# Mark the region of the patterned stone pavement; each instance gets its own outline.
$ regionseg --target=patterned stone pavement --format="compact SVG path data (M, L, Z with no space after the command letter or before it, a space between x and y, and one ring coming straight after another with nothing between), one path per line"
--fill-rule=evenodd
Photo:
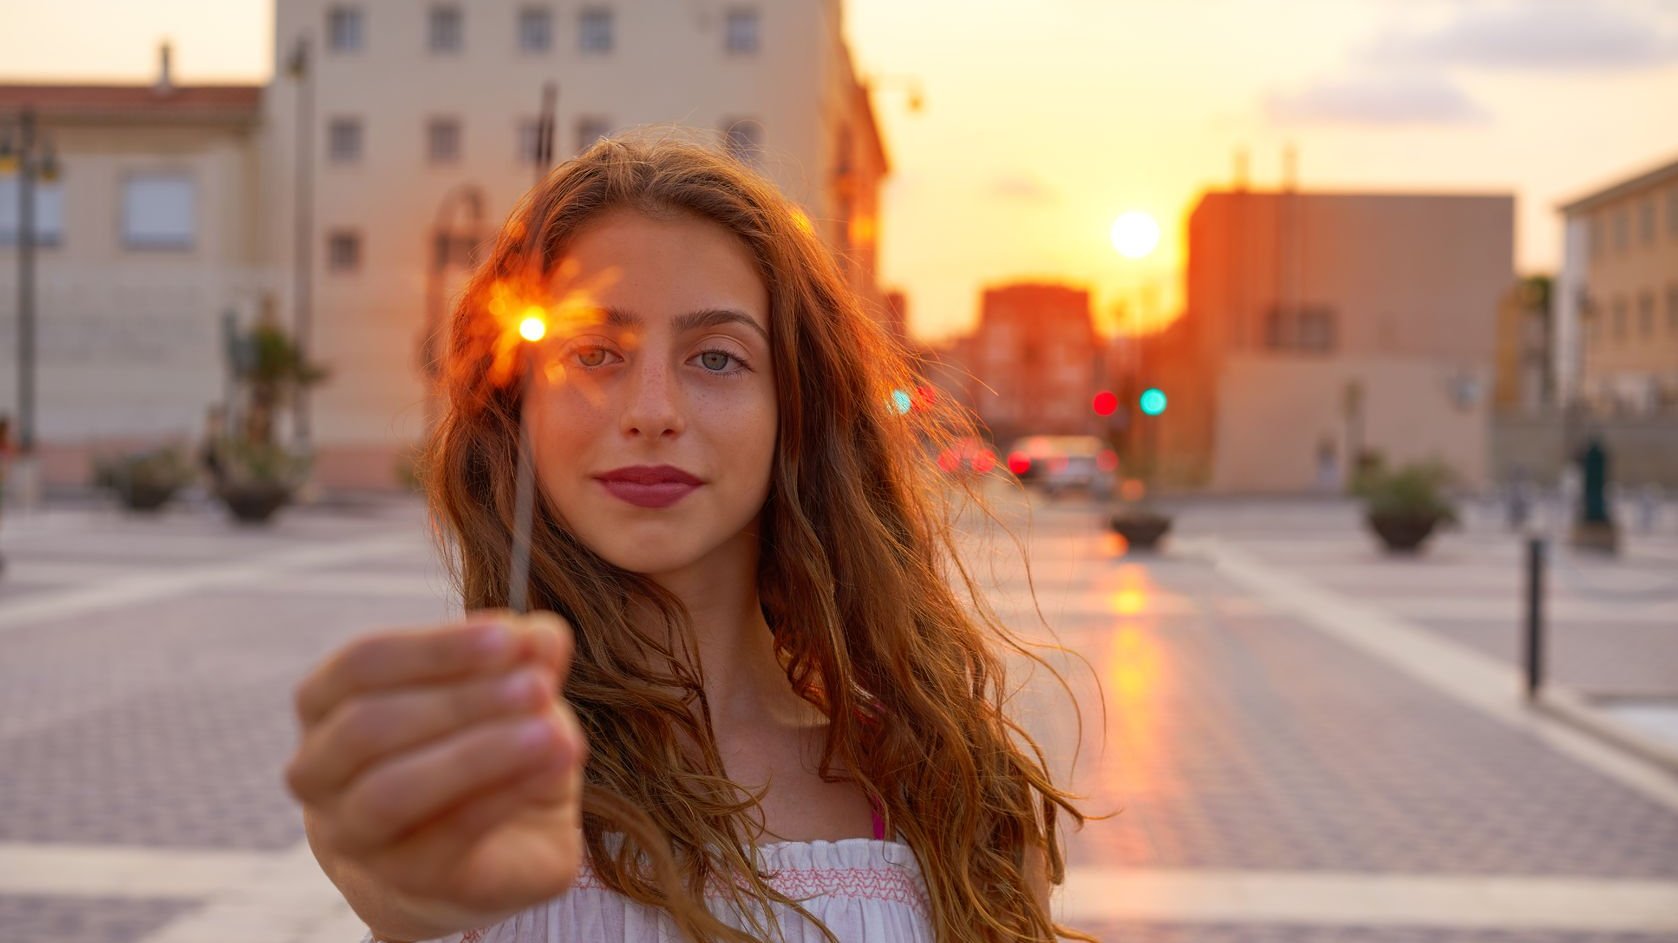
M1359 547L1340 507L1208 504L1183 511L1179 548L1156 559L1122 556L1090 507L1071 502L1031 509L1029 557L1046 626L1036 623L1019 554L970 530L969 560L995 591L1000 614L1023 635L1066 646L1048 659L1066 674L1085 724L1079 733L1064 698L1039 673L1020 704L1060 767L1078 755L1073 782L1091 811L1116 813L1069 838L1074 879L1061 903L1071 921L1113 941L1637 943L1678 939L1678 780L1631 778L1577 750L1562 751L1541 721L1522 729L1312 627L1288 601L1221 567L1209 539L1258 552L1265 564L1396 613L1433 635L1496 658L1459 625L1489 626L1491 615L1409 616L1404 600L1490 600L1483 579L1506 563L1489 528L1452 536L1437 548L1445 563L1392 564ZM11 564L0 588L0 940L6 943L183 943L234 940L316 943L359 940L358 924L313 867L279 775L294 739L288 698L298 676L324 652L369 626L421 624L448 617L450 606L418 505L396 502L355 512L299 511L268 531L237 531L203 508L143 520L88 506L8 518L0 543ZM1622 665L1599 645L1589 670L1620 685L1663 683L1665 667L1643 654ZM1660 647L1659 601L1639 601L1655 613L1614 621L1616 636ZM1027 510L1000 500L1003 519L1027 531ZM1623 571L1599 571L1585 577L1624 581Z

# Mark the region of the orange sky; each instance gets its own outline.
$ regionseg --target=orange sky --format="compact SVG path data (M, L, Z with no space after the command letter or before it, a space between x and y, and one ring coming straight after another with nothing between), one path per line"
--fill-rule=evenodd
M1275 186L1288 142L1298 145L1301 184L1310 189L1513 193L1518 199L1517 261L1524 271L1553 270L1560 250L1556 203L1678 155L1678 0L848 0L849 29L861 71L882 79L877 104L896 170L886 194L882 232L883 279L909 291L912 329L930 338L962 331L975 317L980 286L1019 277L1052 278L1092 286L1104 314L1119 300L1149 297L1156 313L1174 306L1183 219L1201 189L1228 184L1236 148L1249 148L1254 186ZM43 79L149 79L158 38L173 37L181 81L262 80L272 71L270 0L0 0L0 76ZM1155 214L1167 231L1159 251L1140 264L1120 258L1107 240L1113 218L1132 208ZM927 108L910 114L900 78L919 80Z

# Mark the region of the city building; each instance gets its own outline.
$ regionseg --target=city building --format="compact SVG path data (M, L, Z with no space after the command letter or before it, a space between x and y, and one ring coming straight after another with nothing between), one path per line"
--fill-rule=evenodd
M1614 183L1560 207L1565 227L1563 267L1559 279L1557 368L1564 403L1582 405L1597 415L1639 416L1678 410L1678 165L1678 160Z
M0 130L31 108L64 173L38 195L39 450L48 484L86 484L95 453L197 436L209 406L225 398L227 330L271 311L331 375L304 399L299 427L283 433L313 450L316 482L328 488L394 488L399 460L422 437L433 408L428 375L434 340L475 256L538 177L537 152L545 107L551 115L554 164L612 133L670 134L723 149L761 168L796 204L837 256L851 285L889 324L893 314L876 282L880 184L889 166L866 86L857 76L843 34L841 1L672 6L655 0L568 4L513 0L421 4L403 0L280 0L274 5L276 74L266 86L185 86L174 82L165 55L156 83L132 86L0 85ZM15 175L0 174L0 326L16 337L17 229ZM0 356L0 415L16 409L16 357Z
M1148 345L1135 386L1158 386L1170 401L1155 430L1162 478L1228 492L1291 492L1340 489L1357 463L1379 457L1391 465L1438 459L1471 486L1487 475L1487 431L1498 303L1514 282L1512 196L1260 192L1239 189L1204 193L1190 216L1184 317Z
M1497 416L1539 416L1555 405L1553 279L1545 276L1532 276L1521 280L1507 291L1498 306L1492 408Z
M713 144L757 165L795 201L842 260L852 285L884 316L885 302L875 283L879 184L888 167L866 88L856 76L844 38L840 1L671 5L653 0L566 4L513 0L419 4L406 0L287 0L276 5L276 76L264 100L266 255L281 271L280 306L334 377L311 395L308 425L320 481L343 486L388 486L396 457L422 437L425 425L427 338L436 335L469 264L470 244L494 231L533 182L545 88L552 88L555 160L572 156L602 136L648 128ZM300 212L308 238L306 265L296 265Z
M189 442L203 430L207 408L227 397L226 321L255 318L271 274L261 252L255 207L260 183L260 85L179 86L173 81L166 47L154 83L129 85L0 85L0 151L18 148L23 117L30 114L39 148L54 153L55 179L37 184L34 203L34 409L41 479L48 483L87 483L90 459L101 452L170 440ZM14 153L0 173L0 411L18 418L20 170Z
M961 389L953 391L961 402L970 404L999 445L1026 434L1077 434L1093 432L1096 418L1090 407L1100 373L1101 345L1094 328L1088 290L1061 285L1024 283L989 288L983 293L979 323L973 333L959 343L953 356L965 371Z

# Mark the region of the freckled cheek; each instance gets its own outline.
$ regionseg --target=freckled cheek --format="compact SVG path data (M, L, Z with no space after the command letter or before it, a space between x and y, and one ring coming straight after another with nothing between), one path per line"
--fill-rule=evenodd
M598 444L605 440L614 426L602 404L575 391L550 390L539 403L533 403L529 417L537 468L545 488L551 495L579 487L577 479L590 469Z

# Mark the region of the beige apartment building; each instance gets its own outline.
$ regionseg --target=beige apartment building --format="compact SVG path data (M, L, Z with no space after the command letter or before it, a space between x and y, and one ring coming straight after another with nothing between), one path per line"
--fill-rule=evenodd
M47 485L84 485L94 454L199 436L207 408L227 397L223 324L249 325L265 309L293 327L332 377L309 396L305 440L315 453L316 481L329 488L396 488L398 460L422 436L427 420L426 342L437 330L475 254L537 178L534 141L545 88L553 88L553 160L561 162L601 136L645 129L697 139L757 164L795 201L842 261L853 286L889 320L888 306L876 283L880 184L889 167L868 94L844 42L840 1L671 4L658 0L587 3L276 0L276 75L267 86L182 86L169 73L166 52L155 82L130 86L0 85L0 129L31 108L63 171L37 195L38 449ZM7 355L16 350L16 177L0 174L0 332ZM17 410L16 356L0 356L0 415Z
M1185 314L1174 326L1145 345L1138 383L1166 390L1170 406L1157 424L1161 471L1165 478L1227 492L1293 492L1341 489L1359 457L1378 453L1389 463L1442 460L1470 486L1485 480L1495 326L1499 302L1514 282L1512 196L1259 192L1237 190L1205 193L1190 215Z
M1565 255L1558 288L1559 315L1558 374L1563 380L1563 403L1581 403L1600 416L1641 416L1678 411L1678 160L1607 186L1561 207L1565 228Z
M256 207L259 186L260 86L175 86L165 51L158 78L150 85L0 85L0 134L10 133L14 149L23 114L32 113L39 142L56 156L57 179L37 184L35 210L36 429L41 478L48 483L86 483L90 459L96 453L170 440L189 442L202 431L207 407L227 396L223 321L253 319L270 278L260 251ZM17 435L18 383L19 175L13 170L0 174L0 413L11 415Z
M534 151L545 86L554 88L555 159L563 160L605 135L655 127L725 148L762 168L804 211L846 263L853 285L886 314L875 280L879 184L888 166L869 100L844 43L839 1L671 4L660 0L572 3L501 0L418 3L408 0L282 0L276 5L276 76L264 99L263 254L276 266L280 309L301 326L312 356L332 369L333 379L311 396L308 423L319 481L332 486L389 486L397 456L422 437L427 409L423 351L466 272L465 247L492 234L535 179ZM308 253L298 266L299 231ZM300 119L309 121L310 135L299 137Z

